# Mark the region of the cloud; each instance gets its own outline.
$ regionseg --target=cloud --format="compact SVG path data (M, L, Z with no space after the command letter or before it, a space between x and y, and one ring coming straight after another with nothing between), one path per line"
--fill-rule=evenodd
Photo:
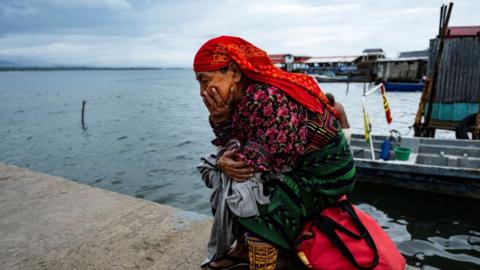
M256 2L253 4L251 6L253 12L262 16L275 15L298 16L317 16L327 14L334 12L340 11L344 12L350 10L350 11L361 6L357 3L345 3L332 1L327 4L322 4L320 5L312 3L285 2L283 3L278 1L264 1L260 2Z
M4 5L30 7L34 7L59 8L71 9L82 8L106 8L114 10L128 9L133 6L126 0L67 0L69 1L61 0L21 0L11 1L7 0Z
M10 59L14 56L30 59L40 59L45 62L59 65L62 64L96 66L162 66L166 67L170 66L187 66L190 61L191 54L185 54L184 51L190 49L193 53L193 47L189 48L185 46L186 42L182 42L178 40L170 41L161 35L154 35L138 37L118 36L105 36L67 35L58 36L44 35L36 35L35 38L38 42L34 45L29 44L25 46L25 42L34 38L30 35L17 35L8 37L3 39L6 44L5 48L0 49L0 59L5 56Z
M288 53L318 56L359 54L364 48L382 47L391 58L401 51L424 49L437 32L439 8L443 1L433 0L418 2L413 0L397 1L366 0L361 2L344 0L324 1L291 1L287 0L249 1L232 0L216 1L92 0L8 0L0 3L0 60L15 57L26 57L56 64L155 66L179 66L190 67L195 52L207 39L220 35L235 35L243 37L270 53ZM479 25L476 10L480 10L480 1L466 0L455 4L450 25Z
M18 2L13 2L11 3L7 2L5 3L0 3L0 13L1 17L7 18L20 17L31 15L35 13L35 11L33 8Z

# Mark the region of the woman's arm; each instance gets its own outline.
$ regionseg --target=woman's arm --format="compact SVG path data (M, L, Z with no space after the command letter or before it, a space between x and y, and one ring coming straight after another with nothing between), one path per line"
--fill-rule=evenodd
M291 165L299 156L303 154L306 142L306 110L297 103L286 96L282 91L275 87L257 84L249 87L246 91L247 96L246 101L239 104L238 112L233 115L233 124L235 129L241 129L244 135L244 144L235 151L235 156L240 159L246 161L247 165L252 166L261 171L271 171L278 174L284 165Z
M211 92L208 90L202 93L203 100L210 114L209 117L209 122L212 127L216 137L212 142L214 145L225 148L230 140L232 139L232 128L231 113L232 109L230 105L233 99L233 88L230 89L228 100L225 103L214 87ZM238 181L243 181L247 180L253 176L254 168L246 165L246 162L242 160L235 160L233 151L227 150L220 153L217 162L218 167L226 174Z
M226 102L220 96L218 92L215 88L208 89L201 94L203 101L207 108L209 112L209 122L217 138L211 142L217 146L224 146L228 141L231 137L231 117L232 107L230 106L234 96L233 88L230 89L228 99Z
M217 123L213 122L209 117L209 122L211 126L216 137L212 142L215 146L220 146L218 147L224 146L226 145L228 141L232 138L232 121L229 119L223 122Z

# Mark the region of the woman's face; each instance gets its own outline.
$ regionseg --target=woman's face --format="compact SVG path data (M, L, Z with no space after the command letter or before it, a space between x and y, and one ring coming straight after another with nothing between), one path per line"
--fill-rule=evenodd
M215 88L224 101L227 101L228 99L230 88L235 85L234 73L229 70L224 70L222 71L200 72L196 72L196 78L200 85L200 95L203 96L205 91L210 93L214 93L211 91Z

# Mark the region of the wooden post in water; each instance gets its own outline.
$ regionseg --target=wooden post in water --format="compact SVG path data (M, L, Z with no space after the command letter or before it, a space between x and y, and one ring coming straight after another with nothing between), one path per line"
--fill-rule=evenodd
M478 112L477 112L475 124L474 129L472 133L472 139L475 140L480 140L480 100L478 106Z
M86 130L84 119L84 114L85 110L86 100L83 100L82 103L81 117L82 129Z

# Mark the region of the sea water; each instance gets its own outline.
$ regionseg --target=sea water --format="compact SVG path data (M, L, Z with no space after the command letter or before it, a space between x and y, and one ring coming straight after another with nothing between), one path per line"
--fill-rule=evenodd
M201 156L215 151L210 142L214 137L208 122L208 113L200 98L198 85L191 70L187 69L171 70L107 70L11 72L0 72L0 161L63 177L94 186L192 211L209 214L209 191L203 184L195 168ZM426 269L480 269L480 219L478 215L479 201L362 183L357 183L352 199L358 206L376 218L396 243L412 265L422 266ZM362 102L362 91L369 88L367 84L321 83L323 91L333 93L338 101L345 107L353 133L363 133ZM421 93L409 93L387 93L394 120L390 127L398 130L405 136L414 136L409 127L413 124ZM373 127L372 134L387 134L390 126L386 123L381 94L375 93L367 97L366 104ZM81 125L81 106L86 101L84 118L85 126ZM446 138L453 136L449 133L439 133Z

